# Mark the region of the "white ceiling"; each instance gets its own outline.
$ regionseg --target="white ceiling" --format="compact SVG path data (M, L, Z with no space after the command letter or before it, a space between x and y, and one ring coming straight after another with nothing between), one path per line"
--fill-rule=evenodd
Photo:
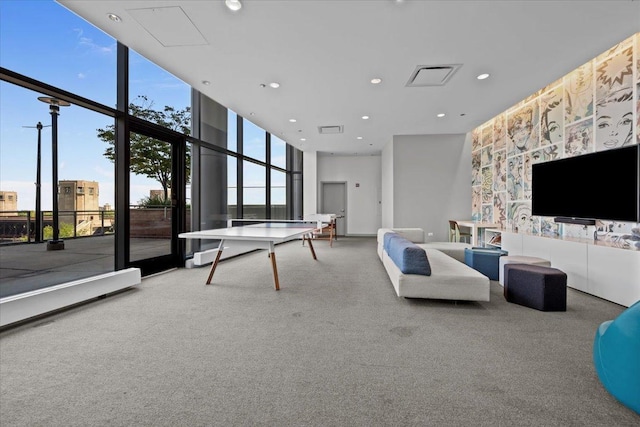
M466 133L633 34L640 31L640 1L545 1L291 0L243 0L242 10L232 13L221 0L58 0L61 4L226 107L304 151L366 155L378 152L397 135ZM463 64L444 87L405 87L417 65ZM344 125L343 134L319 135L318 126ZM119 24L108 19L107 13L115 13L123 19ZM475 76L486 71L492 76L480 82ZM259 86L275 81L282 85L277 89ZM369 83L374 76L384 79L378 86Z

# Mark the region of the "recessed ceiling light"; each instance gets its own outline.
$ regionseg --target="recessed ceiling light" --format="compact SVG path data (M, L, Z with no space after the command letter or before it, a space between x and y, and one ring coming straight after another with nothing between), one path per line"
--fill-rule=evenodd
M441 113L437 114L437 117L444 117L445 115L445 113Z
M363 116L362 117L363 120L368 120L370 117L366 115L365 115Z
M382 79L380 78L373 78L372 80L371 78L371 83L374 84L378 84L382 82Z
M360 136L357 137L358 140L362 140L364 138Z
M294 123L298 120L291 118L293 119L289 119L289 122Z
M202 84L206 85L210 85L211 83L211 82L207 80L203 80L202 83Z
M300 138L300 141L306 141L306 138Z
M254 116L256 114L254 112L250 112L249 114L250 116Z
M279 88L280 86L280 84L276 82L273 82L268 85L272 88Z
M229 9L233 11L237 11L241 9L242 5L240 1L238 0L225 0L225 4Z
M483 80L489 77L490 75L488 73L484 73L477 76L478 81L479 80Z
M122 20L119 16L113 13L108 13L107 15L109 19L113 21L114 22L121 22Z

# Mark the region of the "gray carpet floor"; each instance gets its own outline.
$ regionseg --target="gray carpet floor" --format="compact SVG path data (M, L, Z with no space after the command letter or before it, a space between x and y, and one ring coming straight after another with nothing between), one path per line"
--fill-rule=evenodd
M4 426L466 426L640 426L640 417L616 401L600 384L592 363L592 340L599 323L619 316L624 307L569 289L567 312L542 312L505 302L499 283L491 282L491 302L461 302L397 298L376 253L375 238L340 238L331 249L326 242L315 242L318 262L298 240L276 247L281 289L274 291L268 256L263 250L221 262L211 286L204 286L209 268L181 269L144 279L141 286L0 332L0 424Z

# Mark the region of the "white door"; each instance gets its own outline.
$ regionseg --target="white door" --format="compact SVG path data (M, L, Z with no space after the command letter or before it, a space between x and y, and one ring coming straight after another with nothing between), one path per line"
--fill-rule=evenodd
M343 236L347 233L346 226L347 223L346 218L347 213L346 210L347 201L346 194L346 182L322 182L321 199L321 213L334 214L338 215L336 223L336 234L339 236Z

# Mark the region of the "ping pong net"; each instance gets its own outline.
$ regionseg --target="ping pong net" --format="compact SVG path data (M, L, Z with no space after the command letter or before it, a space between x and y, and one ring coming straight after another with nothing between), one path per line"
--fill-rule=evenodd
M321 229L324 225L321 220L292 220L270 219L228 219L228 227L235 227L242 226L256 228L308 228Z

